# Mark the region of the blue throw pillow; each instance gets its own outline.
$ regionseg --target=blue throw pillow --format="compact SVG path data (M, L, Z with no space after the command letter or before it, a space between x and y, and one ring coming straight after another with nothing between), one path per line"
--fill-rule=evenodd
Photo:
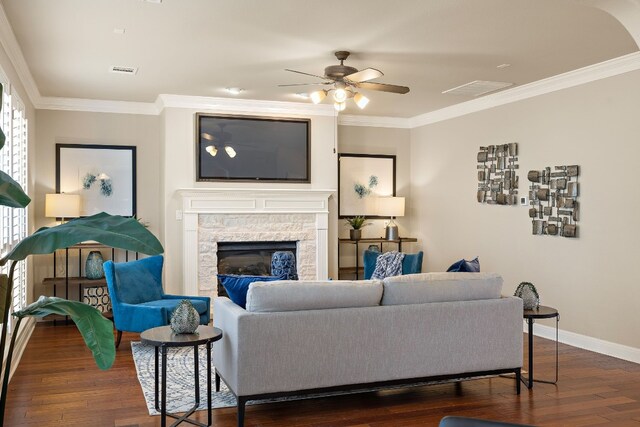
M479 261L477 256L476 258L470 261L467 261L463 259L452 264L447 270L447 272L480 272L480 266Z
M220 282L225 289L230 299L236 304L246 309L246 297L250 284L254 282L284 280L287 278L283 276L262 276L219 274L217 276Z

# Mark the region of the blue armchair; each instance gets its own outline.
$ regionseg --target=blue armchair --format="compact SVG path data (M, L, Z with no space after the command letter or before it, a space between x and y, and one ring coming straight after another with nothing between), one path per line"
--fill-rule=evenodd
M423 253L424 252L420 251L415 254L405 254L402 264L402 275L419 273L422 271ZM364 278L365 280L369 280L374 273L377 259L381 252L373 250L365 250L363 254Z
M143 331L154 327L168 325L173 311L183 298L190 300L200 315L200 324L205 325L209 323L210 315L210 297L171 295L165 294L162 288L162 271L164 258L160 255L124 263L116 263L109 261L104 263L105 276L112 304L115 327L118 333L116 347L120 344L123 331L139 333Z

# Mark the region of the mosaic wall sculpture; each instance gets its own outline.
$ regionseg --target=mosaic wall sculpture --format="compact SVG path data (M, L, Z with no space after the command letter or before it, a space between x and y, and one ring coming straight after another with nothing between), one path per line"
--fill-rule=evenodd
M516 205L518 202L518 191L519 179L515 170L519 168L517 163L518 159L518 143L509 143L511 144L493 145L485 147L480 147L477 157L478 181L477 199L479 203L495 204L502 205Z
M580 168L576 165L564 166L547 167L541 171L533 170L528 172L527 178L531 184L529 194L530 203L529 216L532 220L532 231L534 235L557 235L567 237L577 237L578 233L579 207L578 203L579 189L578 179Z

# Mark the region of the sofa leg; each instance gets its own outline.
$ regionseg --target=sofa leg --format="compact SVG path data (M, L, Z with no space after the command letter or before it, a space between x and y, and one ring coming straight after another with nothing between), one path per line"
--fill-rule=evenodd
M517 368L516 370L515 368L515 375L516 387L516 391L518 395L521 393L521 368Z
M245 406L247 401L244 397L237 396L237 427L244 427Z
M216 369L215 371L215 391L218 392L220 391L220 381L221 379Z
M119 346L122 338L122 334L123 332L119 330L117 330L117 336L115 346L117 349Z

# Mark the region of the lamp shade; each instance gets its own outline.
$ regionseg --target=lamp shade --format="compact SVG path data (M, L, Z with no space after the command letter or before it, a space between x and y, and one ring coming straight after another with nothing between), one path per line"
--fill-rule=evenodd
M378 203L377 212L379 216L389 217L393 217L404 216L405 208L405 197L382 197L378 199Z
M72 218L79 217L80 213L80 196L78 195L61 193L62 194L46 194L45 203L45 217L62 218Z

